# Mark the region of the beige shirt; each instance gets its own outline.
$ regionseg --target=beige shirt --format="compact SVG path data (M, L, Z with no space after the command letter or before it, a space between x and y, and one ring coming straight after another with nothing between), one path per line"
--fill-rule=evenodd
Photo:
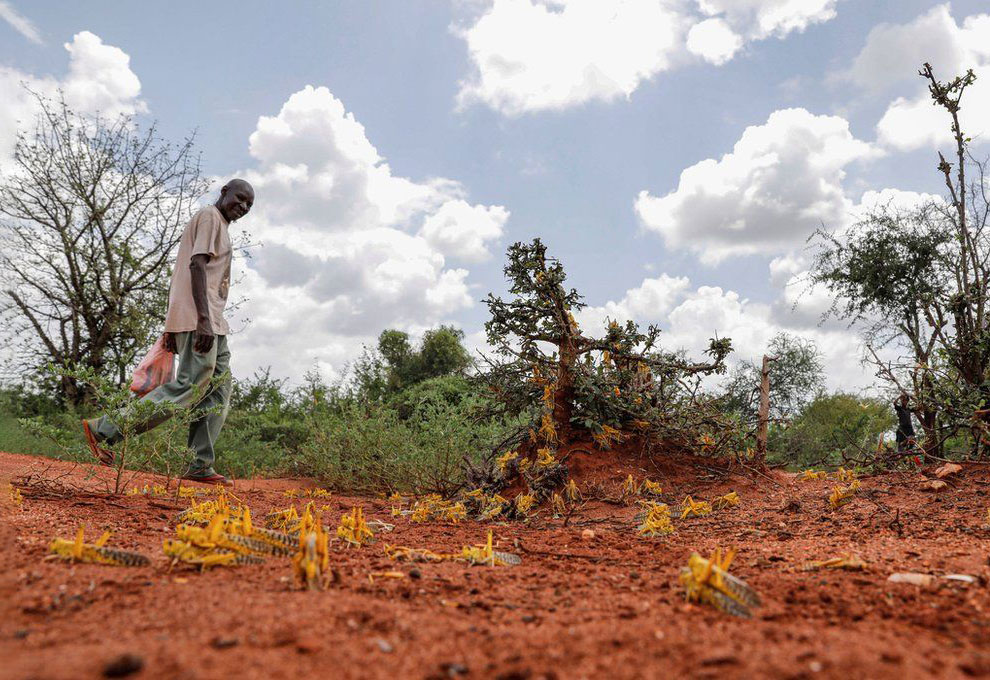
M211 256L206 267L207 297L211 322L214 334L227 336L229 327L223 315L229 291L232 251L227 222L216 207L211 205L198 211L186 225L180 240L170 287L168 310L165 323L165 332L195 331L197 324L198 315L192 292L190 264L193 256L203 254Z

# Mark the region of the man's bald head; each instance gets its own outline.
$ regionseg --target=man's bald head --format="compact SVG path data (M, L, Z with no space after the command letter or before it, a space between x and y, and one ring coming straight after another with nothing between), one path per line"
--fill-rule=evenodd
M220 196L215 205L228 222L233 222L247 214L253 205L255 195L252 185L244 179L236 178L227 182L221 189Z

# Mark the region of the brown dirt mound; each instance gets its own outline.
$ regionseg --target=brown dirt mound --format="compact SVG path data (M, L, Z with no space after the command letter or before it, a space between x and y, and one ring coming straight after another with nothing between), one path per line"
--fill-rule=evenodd
M600 449L589 436L578 436L575 441L558 447L555 457L567 467L569 477L582 489L619 487L630 474L637 482L645 478L660 483L664 488L677 487L690 487L698 482L725 479L731 474L731 465L726 461L686 453L680 447L671 447L639 435L634 435L606 449ZM535 458L538 445L528 441L518 449L521 456ZM521 480L514 480L505 492L511 497L526 487ZM749 485L742 477L738 477L740 484Z
M63 478L69 491L35 494L25 489L25 503L0 519L9 530L0 550L0 678L100 678L108 665L127 653L144 661L137 678L457 678L588 678L699 677L841 678L970 677L990 674L990 609L985 526L990 470L969 464L940 492L923 491L919 473L897 473L862 479L862 491L840 511L827 510L828 481L797 482L793 476L773 471L770 480L642 466L665 486L664 500L675 507L687 492L705 500L733 488L742 495L741 505L694 520L675 521L676 533L660 540L638 537L633 520L637 507L588 502L565 523L542 513L525 523L414 524L405 517L392 518L387 500L335 495L325 502L331 525L353 505L362 505L369 517L396 523L378 544L355 550L335 546L331 559L341 578L323 593L293 590L287 560L212 572L169 571L160 547L184 501L142 496L111 497L103 493L106 470L0 453L0 476L16 477L32 465ZM692 551L706 552L731 543L741 549L731 570L761 594L764 604L751 620L734 619L707 607L685 603L677 575ZM68 536L83 522L89 535L113 529L112 545L152 555L152 566L128 569L45 561L46 546L54 535ZM389 561L381 549L384 542L448 552L482 540L490 529L499 548L520 554L522 565L509 568L470 567L457 563L406 565ZM303 501L286 497L284 490L310 484L307 480L244 480L233 489L257 514ZM804 561L857 552L871 567L864 572L802 571ZM923 572L937 577L932 587L887 582L892 572ZM595 459L586 479L604 479L611 473ZM972 582L943 578L948 574L971 574ZM400 572L399 578L373 576L384 571ZM141 475L135 484L162 481Z

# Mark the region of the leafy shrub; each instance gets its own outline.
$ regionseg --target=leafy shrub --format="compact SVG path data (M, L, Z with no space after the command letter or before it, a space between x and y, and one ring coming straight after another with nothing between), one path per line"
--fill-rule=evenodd
M881 400L860 398L851 394L837 393L816 397L788 426L771 428L768 457L771 462L787 464L799 467L840 464L844 462L843 454L858 458L874 450L881 435L894 427L896 423L891 406Z

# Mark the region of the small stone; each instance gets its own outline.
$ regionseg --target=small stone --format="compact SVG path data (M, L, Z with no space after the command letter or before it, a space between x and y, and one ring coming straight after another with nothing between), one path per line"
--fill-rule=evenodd
M416 568L413 568L409 570L408 574L411 579L422 579L422 573L420 569Z
M391 653L394 649L392 645L384 639L380 638L376 638L374 641L376 645L377 645L381 652L386 653Z
M927 587L932 585L936 582L936 577L930 574L916 573L893 573L887 578L888 582L895 583L906 583L914 585Z
M823 669L823 664L819 661L811 661L809 664L809 669L814 673L820 673Z
M104 677L115 678L125 677L141 670L144 666L143 658L134 654L126 653L112 659L104 668L103 673Z
M523 623L531 623L535 621L537 616L533 615L525 615L520 618L521 619Z
M593 540L596 536L596 532L591 529L584 529L581 533L581 540Z
M216 636L211 641L211 645L217 649L227 649L235 646L239 644L238 638L234 637L226 637Z
M24 639L28 636L29 632L27 629L17 629L13 634L14 639Z
M445 663L441 665L441 669L448 677L453 678L459 675L465 675L470 671L466 665L458 663Z

